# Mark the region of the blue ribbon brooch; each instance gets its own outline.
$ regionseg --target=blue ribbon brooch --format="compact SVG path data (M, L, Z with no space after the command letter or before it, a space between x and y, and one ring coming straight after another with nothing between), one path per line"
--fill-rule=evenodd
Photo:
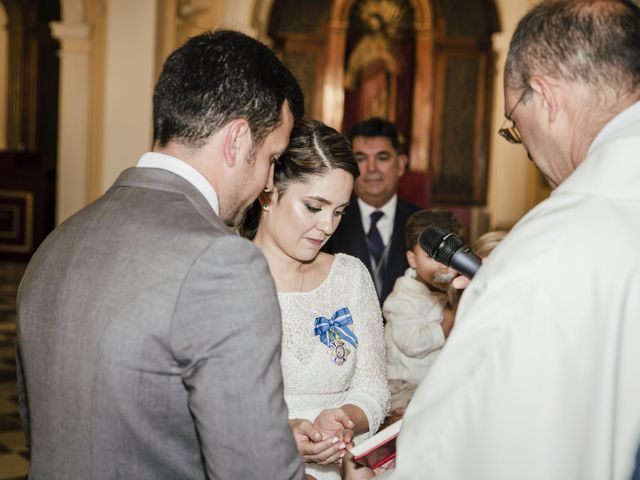
M329 348L329 354L333 363L339 366L343 364L350 353L350 349L345 342L357 348L358 341L356 335L346 326L354 323L347 306L336 311L330 319L322 316L315 318L314 334L319 337L320 341Z

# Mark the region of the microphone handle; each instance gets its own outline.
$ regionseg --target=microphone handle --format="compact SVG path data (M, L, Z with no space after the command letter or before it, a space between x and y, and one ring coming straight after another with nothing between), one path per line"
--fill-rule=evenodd
M472 279L475 274L480 267L482 262L480 258L474 253L471 250L468 246L463 246L454 253L449 266L453 269L464 275L470 279Z

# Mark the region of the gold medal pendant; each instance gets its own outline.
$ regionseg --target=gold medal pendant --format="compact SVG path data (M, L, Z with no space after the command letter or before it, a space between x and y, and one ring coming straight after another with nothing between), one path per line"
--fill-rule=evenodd
M331 342L329 346L328 352L332 362L339 366L343 365L347 359L350 353L350 349L346 343L341 339L339 334L333 334L333 331L331 337Z

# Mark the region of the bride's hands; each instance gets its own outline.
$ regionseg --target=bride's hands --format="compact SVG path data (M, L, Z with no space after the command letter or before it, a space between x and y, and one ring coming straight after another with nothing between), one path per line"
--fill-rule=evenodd
M314 463L324 465L334 463L342 458L344 455L346 445L335 435L324 437L320 430L307 420L303 419L293 419L289 421L289 425L292 431L297 448L301 455L305 463Z
M313 423L313 427L322 434L323 442L331 441L331 446L321 454L325 460L316 463L326 464L335 463L340 463L346 452L346 448L351 444L354 434L354 424L341 408L323 410L316 418Z
M323 410L312 423L304 419L293 419L289 421L297 448L302 456L305 463L315 463L323 465L339 463L346 452L346 448L352 441L354 434L354 424L342 408Z
M342 408L335 408L333 409L323 410L316 418L313 423L314 427L321 432L323 438L327 438L331 436L335 436L348 445L352 440L354 435L354 424Z

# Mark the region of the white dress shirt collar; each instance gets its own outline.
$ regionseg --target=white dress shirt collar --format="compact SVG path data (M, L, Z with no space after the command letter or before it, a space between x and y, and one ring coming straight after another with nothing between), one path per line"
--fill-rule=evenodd
M384 244L388 245L392 236L398 197L395 193L386 204L379 208L372 207L359 198L357 199L359 208L361 213L362 223L365 234L369 231L371 222L370 215L373 212L377 210L382 211L384 214L377 223L377 227L380 232Z
M196 188L205 198L212 208L215 213L219 215L219 203L217 194L212 186L200 172L184 161L166 154L155 152L146 152L139 160L136 166L143 168L157 168L169 171L183 178Z

